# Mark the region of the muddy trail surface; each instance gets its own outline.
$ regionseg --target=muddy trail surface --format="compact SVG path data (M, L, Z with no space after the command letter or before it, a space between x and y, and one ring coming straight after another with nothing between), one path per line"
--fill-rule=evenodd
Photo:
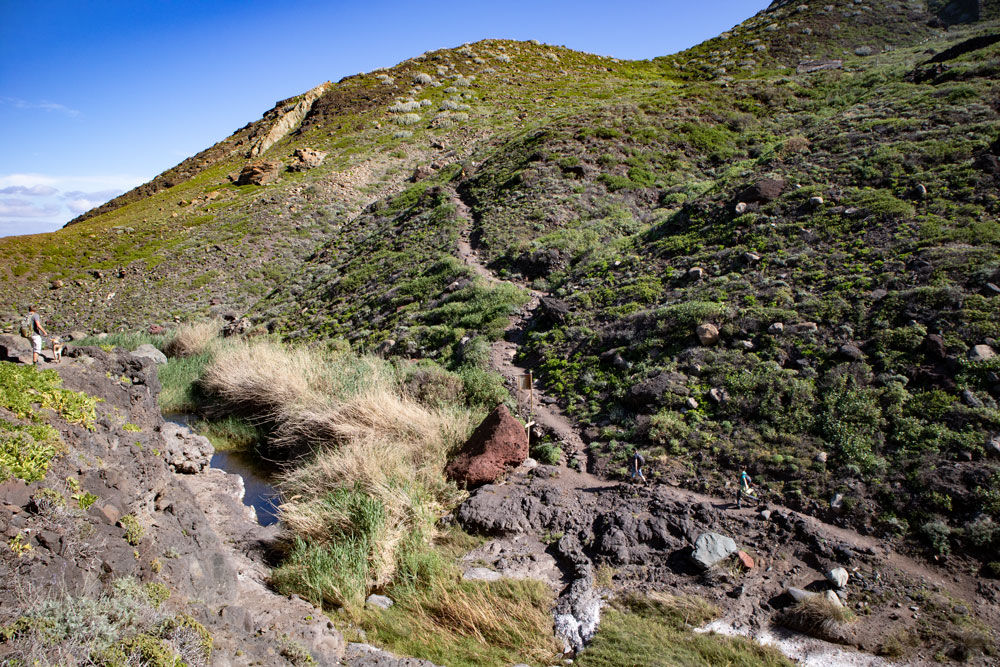
M558 466L521 467L501 483L478 488L457 513L465 528L495 536L475 554L477 563L486 563L494 574L479 571L469 578L524 577L541 568L557 593L556 630L570 655L585 646L596 632L602 600L623 592L659 590L708 598L723 610L723 616L709 630L756 637L806 664L843 665L886 664L873 653L893 653L897 664L925 664L943 656L987 665L991 659L968 649L969 633L988 637L1000 628L1000 585L981 578L957 561L940 567L897 552L891 540L862 535L774 503L737 509L732 497L709 496L668 483L638 485L599 477L578 428L535 376L533 401L520 387L520 378L534 370L517 355L550 295L518 281L502 281L483 263L477 248L472 210L456 193L452 200L465 224L456 247L458 258L489 283L509 282L530 293L529 303L512 315L503 339L493 344L490 357L491 368L503 375L525 418L535 422L531 438L547 436L562 447L565 455ZM792 603L789 587L820 594L835 589L839 600L856 615L857 621L824 633L824 641L793 633L775 625ZM692 546L708 531L728 536L754 561L754 568L716 567L705 570L691 562ZM849 584L837 590L825 575L839 566L849 571Z

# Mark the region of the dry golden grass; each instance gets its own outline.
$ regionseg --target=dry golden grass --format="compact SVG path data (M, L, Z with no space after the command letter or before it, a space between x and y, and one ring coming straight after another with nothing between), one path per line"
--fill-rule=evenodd
M228 342L218 346L201 380L203 387L229 409L268 423L271 430L270 446L305 455L278 483L286 500L279 512L290 543L296 537L314 546L326 546L333 550L310 561L313 575L324 558L331 563L342 557L364 571L357 558L367 558L367 588L386 585L395 575L401 545L432 538L437 517L462 496L443 476L447 453L466 438L473 427L468 409L454 407L428 408L408 396L401 385L399 370L383 360L344 353L292 348L268 341ZM342 591L333 593L334 598L347 598ZM329 590L316 597L329 597Z
M206 320L182 325L176 330L164 346L164 352L170 357L190 357L206 352L212 344L216 340L221 329L221 323L217 320Z
M828 641L839 642L844 642L844 626L853 621L855 617L851 610L834 602L823 595L815 595L791 606L781 614L779 621L782 625Z
M291 349L272 342L264 341L246 342L238 341L222 345L200 378L203 388L220 399L235 411L270 420L276 419L280 413L299 403L321 400L323 387L318 380L321 359L304 349Z

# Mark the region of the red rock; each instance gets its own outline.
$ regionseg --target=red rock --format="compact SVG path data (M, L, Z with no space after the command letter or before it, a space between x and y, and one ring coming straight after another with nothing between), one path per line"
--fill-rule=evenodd
M166 329L161 325L157 324L149 325L148 332L151 335L161 335L165 333Z
M737 556L740 561L745 568L750 569L754 569L754 562L753 558L743 551L741 550L737 552Z
M275 181L279 177L282 164L280 161L267 161L261 160L246 165L240 173L236 185L243 185L250 184L257 185L263 185Z
M528 457L528 439L524 428L509 412L505 406L501 405L492 412L480 425L446 468L446 475L458 484L471 487L494 482L504 473L507 467L521 464Z

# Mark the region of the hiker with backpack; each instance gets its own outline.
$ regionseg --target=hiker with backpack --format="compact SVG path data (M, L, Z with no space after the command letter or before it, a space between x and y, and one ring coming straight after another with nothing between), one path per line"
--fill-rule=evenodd
M30 339L32 346L33 362L36 366L41 364L39 357L42 350L42 336L48 334L42 324L39 316L34 305L30 305L28 314L22 322L21 329L21 335Z
M751 500L755 503L759 503L759 497L750 485L752 480L744 469L740 476L736 497L736 505L738 509L742 509L742 502L744 498Z

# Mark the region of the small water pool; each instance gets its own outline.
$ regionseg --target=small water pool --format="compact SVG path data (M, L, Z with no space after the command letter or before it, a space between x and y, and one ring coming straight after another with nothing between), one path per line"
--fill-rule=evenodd
M280 503L280 495L273 485L274 479L272 471L251 453L240 451L216 451L211 458L211 467L220 469L228 473L239 475L243 480L245 489L243 503L255 509L258 521L263 526L268 526L278 522L276 506ZM163 416L164 420L187 427L196 432L192 425L195 420L191 414L170 414Z

